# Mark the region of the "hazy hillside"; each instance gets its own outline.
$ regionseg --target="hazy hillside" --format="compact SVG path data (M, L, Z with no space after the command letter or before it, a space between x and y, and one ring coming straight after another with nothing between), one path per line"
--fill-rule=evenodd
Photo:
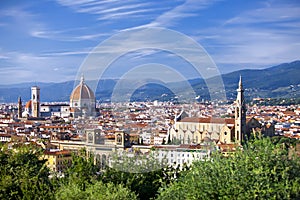
M229 99L235 98L237 85L240 75L242 75L244 87L246 91L245 94L247 98L260 97L300 97L300 61L293 61L295 62L281 64L277 66L259 70L241 70L222 75L223 80L225 87L228 100ZM30 87L37 84L41 89L41 101L69 101L69 97L74 86L74 81L66 81L68 82L54 83L28 83L8 85L0 85L0 102L17 102L18 97L21 96L24 101L30 100ZM131 100L173 100L176 95L172 93L168 87L175 87L180 90L184 91L182 83L178 82L164 86L156 84L150 84L143 86L134 92ZM102 101L109 101L113 90L118 80L109 79L99 81L96 93L96 99ZM201 79L188 80L196 94L202 96L200 98L209 99L209 93L204 81Z
M228 96L231 97L233 92L235 95L235 91L232 89L236 89L237 85L236 85L240 75L242 75L244 87L247 91L245 94L249 97L300 97L300 61L293 61L295 62L281 64L277 66L272 67L260 70L242 70L233 72L228 74L222 75Z

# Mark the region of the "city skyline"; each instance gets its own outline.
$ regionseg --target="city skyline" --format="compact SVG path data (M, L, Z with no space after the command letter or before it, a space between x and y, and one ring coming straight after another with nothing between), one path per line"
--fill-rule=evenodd
M253 69L270 67L274 65L299 59L300 41L299 31L300 27L300 3L292 0L258 1L247 2L239 0L230 1L184 0L162 2L158 3L154 1L121 1L115 0L99 1L85 0L77 1L59 0L57 1L10 1L2 2L0 6L0 35L2 39L0 43L0 85L33 81L42 82L60 82L66 80L74 80L81 65L90 51L99 44L114 35L127 30L132 30L140 28L153 28L158 27L167 28L183 34L199 43L215 63L221 73L225 73L241 69ZM154 61L158 63L165 59L166 53L146 49L139 52L130 52L124 57L120 59L123 65L138 65L150 63ZM179 67L184 67L183 63L176 60L165 65ZM121 66L113 67L108 77L112 77L117 72ZM144 58L139 62L135 60Z

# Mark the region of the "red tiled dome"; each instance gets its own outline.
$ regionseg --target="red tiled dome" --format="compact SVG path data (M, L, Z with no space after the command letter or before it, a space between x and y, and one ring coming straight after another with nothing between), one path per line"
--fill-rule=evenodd
M25 108L27 108L31 109L31 107L32 101L30 100L26 103Z
M77 101L81 99L95 99L95 97L94 93L85 83L83 78L82 78L80 83L72 92L70 97L70 101Z

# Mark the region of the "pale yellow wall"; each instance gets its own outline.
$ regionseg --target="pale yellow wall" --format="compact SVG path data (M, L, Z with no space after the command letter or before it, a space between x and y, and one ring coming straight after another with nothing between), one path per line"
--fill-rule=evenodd
M230 128L229 128L225 125L224 125L221 130L220 135L220 142L230 144L228 143L232 143L231 138L231 132Z
M207 123L187 122L176 122L173 128L171 128L170 133L171 139L175 138L177 139L181 138L185 144L193 142L200 143L203 138L207 137L211 139L219 140L220 135L222 127L225 125L223 124L211 123Z

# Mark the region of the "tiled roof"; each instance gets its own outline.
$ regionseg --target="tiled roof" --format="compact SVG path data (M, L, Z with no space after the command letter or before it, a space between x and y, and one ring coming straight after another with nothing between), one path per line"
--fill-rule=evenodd
M234 119L232 118L201 118L191 117L187 117L179 121L181 122L185 122L202 123L207 123L224 124L234 124Z

